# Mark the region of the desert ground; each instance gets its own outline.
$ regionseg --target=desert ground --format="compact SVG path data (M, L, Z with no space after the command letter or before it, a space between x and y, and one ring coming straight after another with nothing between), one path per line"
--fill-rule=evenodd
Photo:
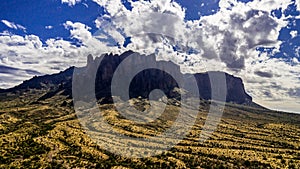
M25 93L13 93L0 96L0 168L127 168L300 168L300 115L273 111L265 109L227 103L221 121L216 130L206 142L199 142L199 136L208 113L209 101L201 101L196 122L185 138L173 148L159 155L145 158L128 158L111 153L93 140L86 132L79 121L78 117L73 108L72 100L58 94L45 100L37 100L45 91L30 90ZM112 104L103 104L98 106L108 123L112 125L116 131L131 137L143 137L152 136L162 132L171 125L178 112L178 104L169 104L164 113L155 121L147 125L142 125L135 123L120 116ZM148 105L141 100L131 100L138 109L145 109ZM109 133L99 133L99 139L110 141ZM136 146L143 146L142 143L136 143Z

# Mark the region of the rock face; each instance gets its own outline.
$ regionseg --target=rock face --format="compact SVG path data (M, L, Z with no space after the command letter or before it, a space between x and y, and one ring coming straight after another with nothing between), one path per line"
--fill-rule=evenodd
M201 99L207 100L211 99L211 87L209 73L185 74L180 74L180 67L171 62L161 61L155 61L155 56L142 56L133 52L129 51L119 55L115 55L109 54L103 55L94 59L90 54L88 57L87 67L75 68L77 74L73 75L74 68L73 67L57 74L38 77L35 77L30 80L26 81L22 84L13 88L4 91L14 92L18 90L39 89L47 89L50 91L41 99L45 99L54 95L59 92L63 94L71 96L72 94L72 78L76 75L76 81L79 85L78 90L82 91L82 96L91 89L85 88L79 88L88 82L95 82L94 89L97 99L107 98L111 98L111 91L112 79L118 67L122 73L121 80L117 85L123 85L122 80L126 81L129 77L128 74L134 65L138 65L146 61L143 59L137 59L128 63L125 65L120 66L125 59L132 56L134 54L141 57L147 57L146 62L155 62L163 69L146 69L138 73L133 77L129 86L129 95L131 98L142 97L148 97L150 92L154 89L161 89L169 97L178 98L180 99L178 91L179 84L177 82L174 77L162 70L172 70L173 75L182 77L185 82L184 90L188 90L190 77L194 76L198 85L198 89ZM225 73L227 90L226 101L240 104L251 103L252 99L245 91L243 83L241 79ZM215 74L222 73L224 72L214 72Z
M95 90L97 99L106 98L112 96L111 92L112 80L115 75L117 68L119 68L122 75L117 85L120 86L125 85L125 87L129 88L129 95L131 98L142 97L147 98L152 90L157 89L161 89L168 97L179 98L179 93L173 89L179 88L179 85L174 78L174 77L162 70L171 70L173 75L182 77L188 92L189 80L191 76L195 77L198 87L199 94L201 99L210 100L211 98L211 87L209 73L185 74L181 74L179 66L171 62L161 61L156 61L154 55L146 56L142 56L130 51L129 51L119 55L108 54L98 57L94 60L90 57L88 57L88 63L85 69L81 75L83 79L81 83L95 80ZM252 102L252 98L245 92L244 85L241 79L225 73L227 91L226 102L231 102L241 104ZM123 84L121 83L129 78L128 74L131 70L133 66L137 66L145 62L155 62L162 69L146 69L136 74L132 79L130 85ZM133 57L134 54L139 55L134 60L124 65L122 62L129 57ZM212 72L216 74L225 74L222 72ZM96 77L90 77L91 74L95 74L96 71ZM146 57L148 59L140 59Z
M227 94L226 98L226 102L231 102L240 104L253 102L252 101L252 97L247 94L245 90L244 85L241 78L235 77L226 73L225 72L226 82ZM209 73L198 73L194 75L198 84L199 88L199 92L201 97L206 100L212 99L211 98L211 86L209 77ZM221 72L214 72L217 73L223 73Z

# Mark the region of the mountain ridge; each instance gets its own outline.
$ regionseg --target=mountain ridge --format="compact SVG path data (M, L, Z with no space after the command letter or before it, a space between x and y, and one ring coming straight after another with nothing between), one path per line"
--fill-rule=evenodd
M36 76L31 79L25 81L21 84L9 89L0 90L1 93L9 92L13 92L13 93L25 91L32 89L43 90L49 91L39 99L43 100L53 96L58 93L68 96L70 99L72 96L72 83L74 70L81 70L78 72L84 72L81 74L83 83L94 79L89 79L90 72L97 71L95 82L96 99L100 99L104 97L111 97L111 81L115 71L117 68L125 58L129 57L135 52L129 51L120 55L106 54L94 59L90 54L87 58L87 66L79 68L75 67L71 67L58 73L50 75ZM172 90L179 85L165 72L154 70L145 70L137 74L131 83L130 88L130 97L137 97L141 95L146 98L151 90L158 88L163 89L168 96L176 97L176 93ZM227 92L226 102L230 102L239 104L256 105L252 100L252 97L246 93L242 79L229 74L225 72ZM210 71L205 73L183 74L189 76L194 76L197 82L199 90L200 98L206 100L211 100L211 86L209 76ZM167 62L174 65L176 70L179 66L171 62ZM216 73L225 73L223 72L213 72Z

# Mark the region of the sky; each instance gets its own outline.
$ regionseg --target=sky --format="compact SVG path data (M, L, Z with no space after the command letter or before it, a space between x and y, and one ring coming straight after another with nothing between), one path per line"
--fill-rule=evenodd
M0 9L0 88L7 88L12 87L36 75L56 73L72 66L82 66L86 64L86 58L88 54L98 56L103 53L120 53L131 50L145 54L156 53L159 59L170 60L179 65L184 72L224 71L242 78L247 92L252 96L255 102L272 109L293 112L300 112L300 4L300 0L186 0L76 0L2 0Z

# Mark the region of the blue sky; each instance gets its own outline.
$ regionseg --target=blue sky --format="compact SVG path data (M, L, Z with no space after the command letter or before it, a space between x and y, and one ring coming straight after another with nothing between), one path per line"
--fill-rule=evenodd
M4 19L21 25L25 27L26 31L7 27L4 23L0 23L0 32L7 31L19 35L33 34L39 36L43 42L50 38L62 38L66 40L73 41L70 38L70 32L62 25L67 21L79 22L93 28L89 31L94 32L98 30L95 25L94 21L105 13L105 9L95 2L87 0L73 6L69 6L67 3L63 3L59 0L42 0L38 1L34 0L20 0L16 1L12 0L3 0L0 9L0 20ZM284 41L280 48L280 52L273 55L272 57L283 58L289 61L294 58L295 48L300 45L300 36L292 38L290 32L295 30L300 31L300 19L291 18L289 21L289 25L281 30L278 39ZM215 13L219 10L219 0L208 1L204 0L175 0L184 8L186 8L186 13L185 20L196 20L203 16L211 15ZM277 16L284 15L299 16L299 12L295 4L291 4L283 13L275 9L272 14ZM126 0L121 2L129 8L130 8L130 3ZM247 3L253 0L238 0ZM258 50L264 51L265 48L259 48ZM45 27L49 26L54 27L50 29Z
M199 64L205 62L207 70L219 70L228 72L243 78L248 92L253 96L255 101L275 109L294 111L299 111L300 83L299 63L300 59L300 4L299 0L284 0L280 2L273 0L214 0L208 1L202 0L146 1L112 0L114 1L80 0L2 0L0 8L0 66L15 71L13 72L5 71L1 72L0 88L11 87L33 76L32 72L38 75L57 72L78 63L84 64L86 55L90 52L97 55L97 51L90 46L100 45L105 52L116 51L136 50L143 53L138 46L141 42L139 37L133 37L132 30L142 30L138 25L143 22L142 18L150 20L153 25L155 20L150 18L159 15L146 14L152 12L161 13L165 18L167 14L178 16L179 27L172 27L175 31L189 34L198 29L201 34L209 38L201 42L191 37L184 39L178 39L175 44L167 40L161 44L171 52L180 53L179 58L170 56L165 58L182 65L184 70L197 72L205 70L199 68ZM161 50L156 43L151 42L149 51ZM122 23L115 19L124 14L126 22ZM177 23L163 22L159 24L165 27ZM137 20L132 25L128 24L130 16ZM197 46L190 42L186 47L181 45L186 42L197 41ZM87 41L86 39L97 36L98 43L95 39ZM277 104L286 101L285 106ZM181 37L178 33L171 36ZM15 70L24 73L19 75ZM151 37L142 37L146 40ZM30 74L26 73L31 70Z
M104 12L104 9L95 3L96 2L88 1L84 3L88 5L88 9L84 4L79 4L71 7L67 4L63 4L58 0L42 0L38 1L34 0L20 0L14 1L6 0L2 1L0 9L0 18L17 23L26 27L26 34L24 31L20 30L9 29L6 25L1 23L0 28L1 31L9 30L11 32L15 34L23 35L28 34L34 34L39 36L44 41L49 38L60 38L69 39L69 31L64 28L63 24L67 21L74 21L84 23L92 28L96 29L94 22L95 19ZM53 29L46 29L46 26L53 26Z

